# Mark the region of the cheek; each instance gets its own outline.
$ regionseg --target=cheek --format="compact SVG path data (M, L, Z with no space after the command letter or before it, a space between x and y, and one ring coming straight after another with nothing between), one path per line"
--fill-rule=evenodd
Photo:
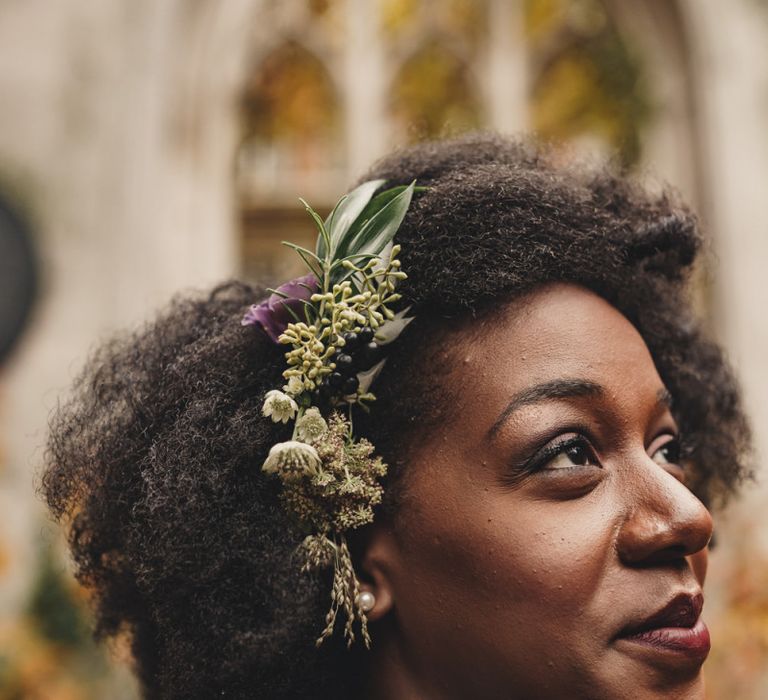
M429 505L413 509L407 518L403 543L403 553L412 576L417 574L434 594L432 600L440 605L439 614L463 618L469 626L475 620L486 626L489 618L505 618L517 628L521 624L552 634L552 626L571 632L583 625L583 615L591 609L590 600L597 590L612 551L612 530L604 513L586 500L567 502L545 502L533 499L519 491L503 491L470 483L433 488L430 495L414 493L414 501Z
M458 669L472 668L474 679L485 679L489 688L518 687L521 697L541 697L541 687L557 688L550 697L570 697L568 688L594 675L595 660L603 657L613 604L605 605L611 567L615 562L614 538L616 514L607 498L595 494L565 502L545 498L534 488L503 489L481 462L461 470L447 470L436 453L434 462L412 469L395 525L395 546L388 571L397 628L414 661L435 677L453 679ZM466 693L462 697L497 697L491 691Z
M578 621L584 613L602 578L612 549L611 529L605 527L588 504L578 501L563 503L542 502L513 498L514 494L507 494L508 498L499 497L487 505L488 516L474 534L484 544L485 552L466 564L476 566L475 574L479 577L492 561L496 572L487 582L494 595L506 597L524 609L539 615L539 608L546 608L548 617L557 618L559 625L566 620Z

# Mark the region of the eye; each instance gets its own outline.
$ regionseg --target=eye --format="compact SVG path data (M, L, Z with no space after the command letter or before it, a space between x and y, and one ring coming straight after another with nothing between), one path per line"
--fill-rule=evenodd
M682 483L687 486L690 478L684 465L684 461L680 439L669 435L670 439L656 449L651 448L650 455L654 462L663 468Z
M576 437L561 442L550 447L540 464L540 468L553 470L566 469L583 466L599 466L598 461L592 448L587 440L582 437Z
M677 438L673 438L667 442L652 453L651 457L658 465L679 465L681 454L680 443Z
M600 462L599 454L593 445L593 441L588 437L588 429L574 427L567 432L563 432L564 427L550 436L548 441L541 446L525 461L513 467L506 475L505 482L512 487L530 479L531 488L540 489L539 493L556 500L571 500L587 495L606 477L607 473Z

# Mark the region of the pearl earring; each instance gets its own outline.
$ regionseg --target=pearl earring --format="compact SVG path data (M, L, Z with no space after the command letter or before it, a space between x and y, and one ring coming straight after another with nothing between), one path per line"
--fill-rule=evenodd
M362 611L367 613L375 607L376 603L376 599L373 593L369 591L361 591L356 598L356 604Z

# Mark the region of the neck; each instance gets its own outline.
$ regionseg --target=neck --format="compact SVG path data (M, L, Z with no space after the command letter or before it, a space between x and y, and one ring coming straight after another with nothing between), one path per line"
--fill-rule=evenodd
M403 653L403 647L392 624L374 630L372 648L369 654L368 679L365 697L371 700L436 700L443 697L435 693L433 689L428 689Z

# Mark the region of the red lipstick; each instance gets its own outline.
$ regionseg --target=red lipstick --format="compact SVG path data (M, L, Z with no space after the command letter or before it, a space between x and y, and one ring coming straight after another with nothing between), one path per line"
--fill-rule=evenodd
M681 655L691 660L703 662L710 650L710 636L706 624L700 618L704 600L701 595L682 594L675 597L659 611L636 623L632 623L619 634L619 639L645 646L662 653Z

